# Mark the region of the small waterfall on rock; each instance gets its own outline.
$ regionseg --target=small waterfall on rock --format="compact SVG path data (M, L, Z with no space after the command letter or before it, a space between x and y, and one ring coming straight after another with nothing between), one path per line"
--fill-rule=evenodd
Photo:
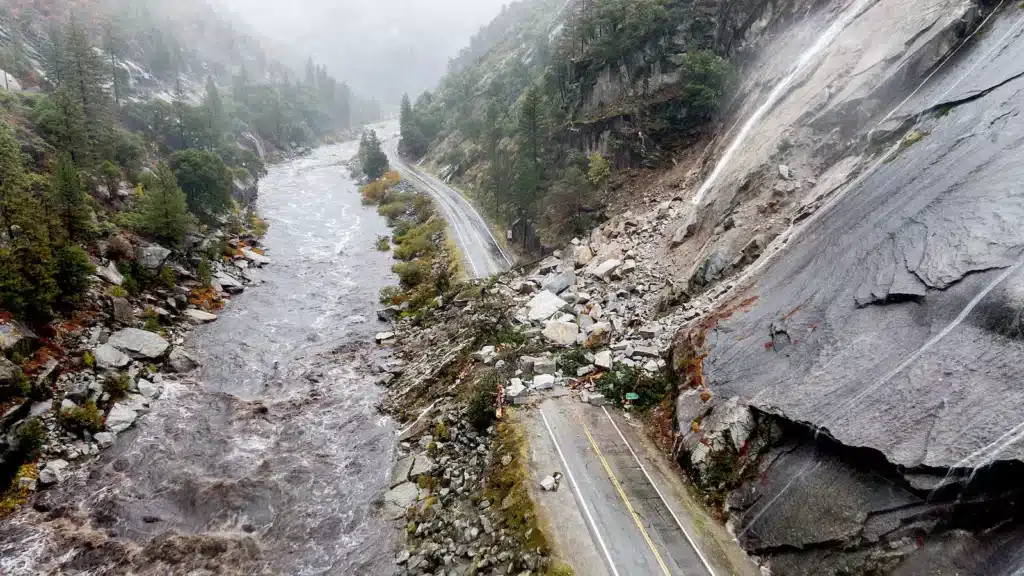
M877 0L857 0L853 5L844 10L828 29L805 51L783 79L774 88L765 101L743 125L726 150L709 177L704 182L692 200L693 204L700 204L751 131L787 92L794 83L850 23Z
M246 132L241 135L252 142L256 149L261 161L265 161L266 156L264 147L261 140L250 132Z

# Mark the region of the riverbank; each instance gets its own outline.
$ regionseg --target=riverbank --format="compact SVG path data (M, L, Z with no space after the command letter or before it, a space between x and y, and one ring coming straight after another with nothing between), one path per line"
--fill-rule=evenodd
M40 337L27 326L12 320L4 324L3 354L25 359L26 375L5 357L5 379L24 378L27 397L14 400L4 411L0 431L12 438L4 458L5 474L14 474L0 501L0 514L11 514L35 492L61 483L73 469L114 445L117 435L128 430L159 398L165 385L199 365L181 346L193 327L217 320L216 313L258 279L253 271L271 263L260 243L266 224L252 213L234 215L226 227L203 235L191 233L182 248L172 250L124 233L103 244L95 276L76 315Z
M391 282L390 264L367 240L387 232L382 218L360 205L357 187L342 166L355 152L353 142L316 149L309 155L271 167L261 186L259 209L270 228L262 241L274 263L261 269L247 268L260 286L234 297L231 304L217 311L217 321L195 327L179 346L201 365L186 375L165 375L161 397L108 449L91 458L88 466L69 467L65 480L32 499L32 504L0 524L0 570L5 574L48 574L131 570L140 574L183 574L206 569L224 574L299 573L304 570L346 573L380 573L390 565L391 533L375 516L373 501L386 487L387 469L367 464L367 454L390 455L394 443L391 425L374 409L380 393L367 369L375 363L372 341L379 289Z

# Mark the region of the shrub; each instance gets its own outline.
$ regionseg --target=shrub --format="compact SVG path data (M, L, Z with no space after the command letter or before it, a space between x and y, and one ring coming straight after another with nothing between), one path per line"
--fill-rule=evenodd
M101 170L104 183L109 193L113 194L117 192L121 178L121 172L115 164L108 160L103 163Z
M158 277L159 282L166 288L170 290L176 286L177 280L174 271L170 268L165 266L161 268Z
M501 383L501 373L496 370L492 370L480 377L473 386L467 408L467 419L477 430L484 430L494 422L496 409L497 389Z
M15 432L15 440L12 444L18 452L27 458L33 457L44 444L47 438L47 433L44 423L38 418L30 418L23 423Z
M116 286L116 285L108 288L107 292L109 296L116 297L126 297L128 294L126 290L121 286Z
M93 432L93 433L102 431L104 426L104 417L94 401L89 400L82 406L78 406L61 412L58 418L61 425L65 428L72 432L79 433L86 431Z
M380 205L377 210L378 214L386 218L390 221L394 221L403 216L408 212L408 206L403 202L399 201Z
M112 260L121 261L132 260L134 256L131 243L123 236L117 235L109 240L106 251L106 256Z
M31 381L19 368L15 373L13 381L8 385L0 387L0 402L14 397L28 397L32 391Z
M376 243L376 247L378 251L385 252L389 251L391 247L390 238L386 235L378 235Z
M429 276L429 266L417 261L411 262L401 262L397 263L392 267L392 271L398 276L402 285L407 288L414 288L423 282Z
M73 304L79 302L91 284L90 276L96 271L88 255L83 249L76 245L68 243L56 248L53 253L57 268L55 279L59 290L61 301L66 304Z
M230 171L218 154L205 150L191 149L177 152L172 155L170 165L177 183L185 193L189 210L194 214L209 218L226 212L232 205L233 178Z
M205 258L200 260L197 269L198 278L203 287L209 287L212 282L212 270L208 261Z
M446 442L451 440L451 434L449 428L445 422L439 422L435 427L434 434L435 438Z
M96 364L95 356L88 350L83 353L83 363L86 367L90 368L94 368Z
M668 381L662 373L652 374L640 369L623 365L617 365L614 369L604 375L596 382L598 391L611 401L621 405L625 402L625 395L632 392L637 394L639 398L631 403L640 410L657 404L663 399L668 387Z
M162 329L160 323L159 318L155 316L150 316L145 320L143 328L144 330L158 334L160 334Z
M393 286L386 286L379 291L379 299L380 303L386 306L394 305L396 298L402 295L402 291L399 287Z
M132 379L127 373L119 372L108 374L103 383L103 390L110 395L112 399L117 399L123 397L132 385Z

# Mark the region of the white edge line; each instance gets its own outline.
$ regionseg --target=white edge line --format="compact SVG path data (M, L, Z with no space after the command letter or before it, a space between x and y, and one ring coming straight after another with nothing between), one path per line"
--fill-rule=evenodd
M575 493L579 506L583 509L591 528L593 535L597 540L602 550L609 568L614 576L620 576L613 562L608 549L599 531L592 515L581 493L573 474L555 437L542 408L538 408L545 426L554 445Z
M700 559L710 576L715 576L714 570L699 548L694 540L682 524L675 512L668 502L623 434L608 411L606 407L602 406L602 409L623 442L637 463L647 479L669 511L678 526Z

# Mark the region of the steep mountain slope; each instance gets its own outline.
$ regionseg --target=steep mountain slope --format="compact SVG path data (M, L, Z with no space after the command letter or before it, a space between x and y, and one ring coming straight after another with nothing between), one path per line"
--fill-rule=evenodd
M575 153L601 153L619 168L605 197L586 200L592 210L607 200L619 214L572 245L557 240L547 245L582 255L577 262L631 258L650 276L621 286L646 310L652 282L665 280L659 303L662 325L678 329L669 355L676 385L674 453L712 503L719 505L741 542L777 574L1014 574L1024 550L1019 507L1024 456L1020 330L1024 208L1019 194L1020 114L1022 15L1014 3L979 0L734 1L672 2L673 32L608 45L610 60L595 37L571 59L551 58L527 88L555 78L566 96L543 115L566 131L550 161L558 165ZM454 99L444 83L437 99L450 105L474 102L451 115L426 157L487 206L494 180L520 180L521 173L510 169L493 179L492 158L523 156L520 136L526 91L517 95L517 118L499 127L496 148L487 122L474 136L473 118L487 118L482 98ZM686 123L686 62L679 54L700 51L726 58L738 74L716 116L694 124ZM571 41L576 17L552 28L552 46ZM481 71L494 69L502 54L488 53L474 60ZM625 333L653 319L640 313L630 320ZM656 2L607 2L608 6L658 7ZM467 94L486 94L485 84L472 82ZM557 184L544 193L562 199Z

